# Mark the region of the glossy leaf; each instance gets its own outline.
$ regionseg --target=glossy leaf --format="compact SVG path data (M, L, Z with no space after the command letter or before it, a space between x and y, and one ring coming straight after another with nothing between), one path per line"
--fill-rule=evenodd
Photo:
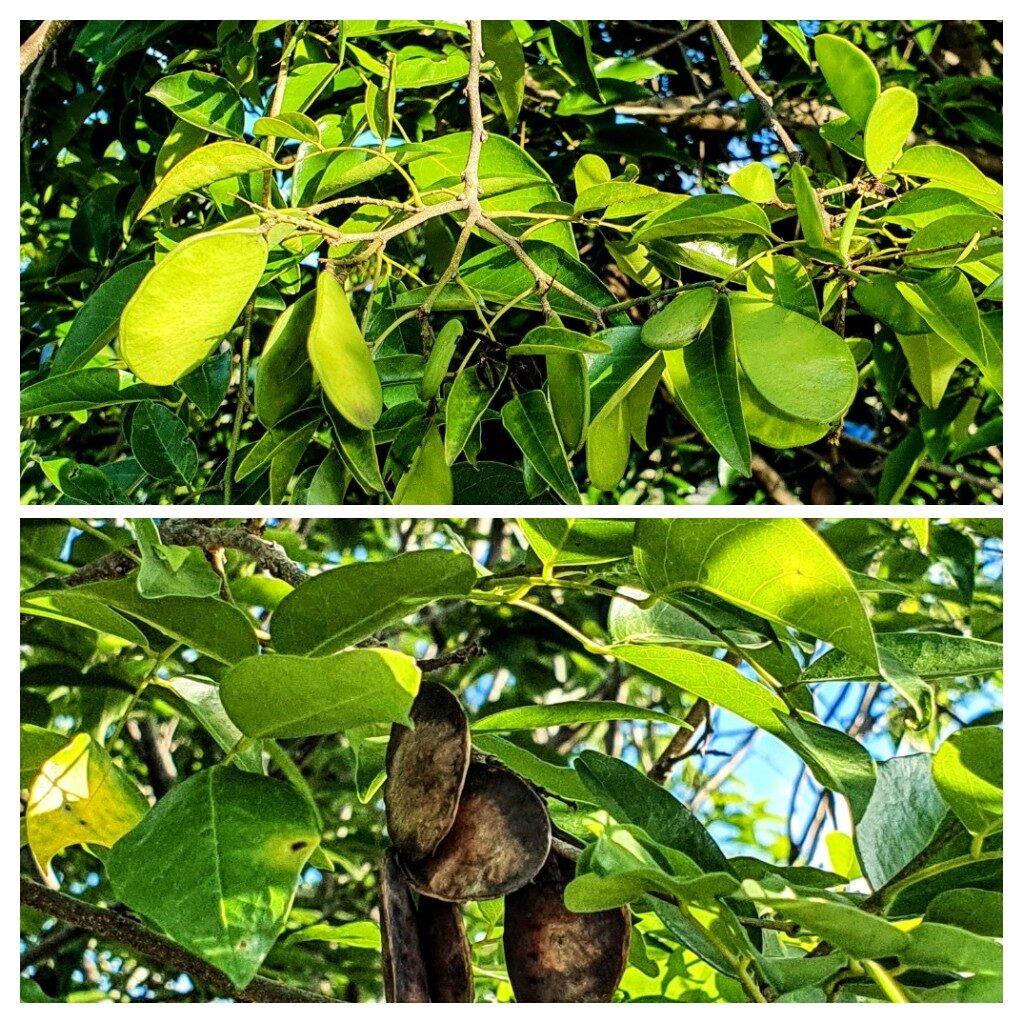
M814 42L814 55L831 91L844 111L861 127L866 126L872 109L881 91L880 78L872 60L849 40L829 34L816 35Z
M161 103L184 121L217 135L232 137L241 137L244 125L244 113L241 98L232 84L222 77L201 71L191 70L158 79L147 95Z
M580 499L547 397L541 391L531 391L514 398L503 407L501 412L502 420L510 435L539 474L567 504L576 505Z
M869 171L876 176L886 173L897 159L917 119L918 101L916 94L901 86L895 86L882 91L872 108L866 124L864 142L865 158Z
M948 738L937 751L932 763L933 778L942 796L972 834L983 835L1002 827L1003 813L1003 734L1000 728L993 726L980 726L962 729Z

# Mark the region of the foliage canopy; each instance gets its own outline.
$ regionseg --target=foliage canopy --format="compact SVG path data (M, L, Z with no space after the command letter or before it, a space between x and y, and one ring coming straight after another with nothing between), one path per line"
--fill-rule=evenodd
M993 501L1001 497L1002 361L1001 25L977 22L408 22L127 22L73 22L28 76L23 119L22 230L23 497L27 502L525 502Z
M605 520L306 520L26 521L22 536L22 998L71 1000L380 999L382 989L376 882L387 843L382 795L397 814L400 773L384 782L385 766L416 763L387 749L389 729L407 724L416 693L433 686L436 720L466 713L477 773L505 767L534 785L531 815L549 814L564 852L558 914L611 913L628 906L629 956L610 976L618 1001L999 1001L1002 992L1002 549L998 521ZM510 1000L511 956L531 941L514 895L464 904L477 1001ZM146 928L111 907L124 903ZM58 892L30 880L42 872Z

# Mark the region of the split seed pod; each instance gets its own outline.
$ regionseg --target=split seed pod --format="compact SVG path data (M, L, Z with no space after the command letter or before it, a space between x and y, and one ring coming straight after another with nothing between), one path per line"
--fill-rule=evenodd
M424 681L409 713L416 729L393 725L386 755L387 778L384 787L384 798L389 836L405 860L417 861L432 854L450 830L456 817L470 759L470 738L467 718L457 698L442 686Z
M411 891L393 850L388 850L381 866L379 884L380 917L385 998L388 1003L429 1002L430 998L427 969L422 956L415 907Z
M420 951L426 967L431 1002L470 1003L474 1001L474 991L470 950L461 909L458 905L420 896L417 917Z
M574 876L574 865L569 859L552 852L541 872L531 884L507 896L505 900L504 949L509 977L517 1002L611 1002L627 964L631 926L627 907L593 913L579 914L566 909L563 892Z
M485 763L475 763L470 766L454 823L431 857L404 865L413 886L419 893L449 902L493 899L507 894L527 884L543 866L550 848L551 832L546 806L533 790L519 777L505 768Z

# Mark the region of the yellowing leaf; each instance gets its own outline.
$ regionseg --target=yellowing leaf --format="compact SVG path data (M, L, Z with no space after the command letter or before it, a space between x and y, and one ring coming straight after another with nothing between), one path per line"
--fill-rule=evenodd
M114 764L104 749L85 733L77 735L65 746L42 764L30 790L26 812L27 834L33 857L42 874L52 878L51 866L52 858L71 845L92 844L109 848L140 821L148 809L147 803L132 781Z

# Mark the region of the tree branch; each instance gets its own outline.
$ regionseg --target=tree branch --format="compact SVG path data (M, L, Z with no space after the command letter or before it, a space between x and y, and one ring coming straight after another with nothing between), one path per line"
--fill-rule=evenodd
M778 505L803 505L803 502L790 491L782 477L763 457L755 453L751 458L751 472L768 498Z
M20 74L24 74L33 63L47 51L72 22L68 20L45 20L39 26L20 47Z
M338 1001L258 976L243 991L238 991L223 972L165 937L154 932L128 917L106 908L93 905L52 890L25 877L20 878L20 900L22 905L86 931L100 938L123 945L173 970L189 974L194 980L240 1001L249 1003L334 1002Z
M697 728L708 721L710 713L710 705L702 698L698 698L690 709L685 719L686 724L678 729L647 773L647 777L661 785L665 783L677 763L689 756L693 749L689 746Z
M728 61L729 69L740 78L757 101L768 125L777 136L791 162L796 163L800 161L800 153L787 131L781 124L775 112L773 102L742 63L727 35L718 21L709 19L708 24Z

